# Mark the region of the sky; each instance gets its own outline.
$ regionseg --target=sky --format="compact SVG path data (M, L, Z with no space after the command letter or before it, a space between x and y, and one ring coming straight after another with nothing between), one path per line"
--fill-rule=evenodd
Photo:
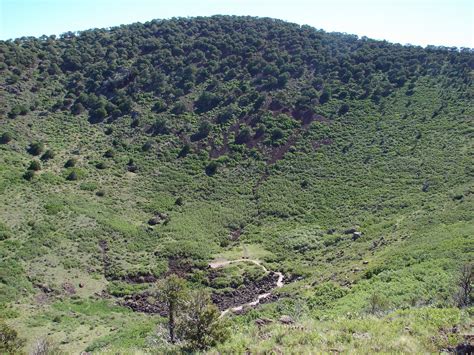
M474 48L474 0L237 0L0 0L0 40L27 36L56 35L69 31L116 26L123 24L175 17L207 16L219 14L234 15L246 15L277 18L303 25L308 25L331 32L344 32L392 42L425 46L436 45Z

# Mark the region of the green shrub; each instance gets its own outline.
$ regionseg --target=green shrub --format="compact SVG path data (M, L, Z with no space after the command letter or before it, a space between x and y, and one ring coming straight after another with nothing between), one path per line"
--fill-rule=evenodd
M37 171L41 170L41 165L38 161L34 160L32 162L31 160L30 166L29 164L28 170Z
M64 165L65 168L71 168L75 166L76 164L76 159L72 158L70 159L68 159Z
M4 132L0 138L0 144L8 144L13 138L13 136L8 132Z
M36 142L34 143L33 143L29 146L28 151L31 155L37 156L41 154L43 152L44 148L44 144L41 142Z
M41 156L41 160L46 161L50 160L50 159L54 158L55 155L53 151L52 150L48 150Z
M30 181L34 178L35 174L33 170L29 170L24 173L23 178L28 181Z

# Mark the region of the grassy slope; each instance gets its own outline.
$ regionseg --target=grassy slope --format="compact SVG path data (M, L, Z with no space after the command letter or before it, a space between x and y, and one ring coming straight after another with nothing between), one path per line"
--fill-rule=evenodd
M159 274L166 269L166 257L179 251L194 259L209 259L223 252L235 250L242 241L272 252L262 257L270 267L305 277L283 288L280 293L291 296L233 319L234 337L219 349L226 351L303 350L318 349L401 351L432 351L460 340L439 335L439 331L466 322L467 315L450 307L458 267L473 258L472 195L472 107L455 92L442 91L436 80L420 79L413 96L406 96L403 88L383 101L380 109L367 100L351 102L350 113L336 117L337 103L325 105L319 114L332 118L326 123L315 123L297 139L285 158L266 170L264 162L234 154L212 178L205 175L206 154L197 152L183 159L175 159L181 147L175 136L155 136L152 151L142 152L141 145L150 138L131 130L129 117L115 122L111 136L104 133L105 124L89 125L85 116L77 117L59 113L36 118L36 113L0 121L2 131L11 131L17 139L0 147L0 190L3 201L0 218L10 237L0 244L0 302L9 304L1 313L31 343L35 337L51 334L64 350L147 348L153 341L153 317L130 312L96 296L109 284L102 274L102 256L98 241L107 239L111 264L117 275L148 271ZM32 158L24 151L30 141L42 140L57 153L29 183L21 177ZM291 314L299 324L290 330L276 323L258 330L251 320L264 316L275 318L282 314ZM170 214L170 223L150 230L146 223L156 210ZM382 316L364 315L371 296L377 293L383 300ZM69 170L63 168L66 159L76 155L79 181L66 181ZM230 229L244 228L240 240L222 248ZM342 230L358 225L364 237L354 242ZM49 285L56 295L41 299L36 285ZM125 167L131 157L139 167L138 174L127 173ZM75 296L66 295L62 283L70 282L78 290ZM173 121L179 126L180 120L196 122L199 118L189 113ZM115 158L102 157L115 141ZM100 171L93 165L104 160L109 167ZM333 143L315 148L313 143L326 139ZM174 205L177 197L184 197L184 206ZM142 104L144 118L148 112L146 98ZM105 197L95 196L97 190L105 190ZM443 104L443 109L436 115L432 114Z

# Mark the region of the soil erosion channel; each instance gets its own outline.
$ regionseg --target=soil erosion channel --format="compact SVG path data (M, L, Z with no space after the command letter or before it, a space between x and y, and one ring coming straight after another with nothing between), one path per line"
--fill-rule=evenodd
M242 259L231 260L219 261L215 261L208 264L210 268L214 269L226 266L231 264L238 263L252 263L262 268L267 275L269 271L259 260L242 258ZM221 317L231 311L234 312L238 312L242 310L245 306L251 307L255 306L260 303L261 300L267 298L272 294L268 291L267 293L259 294L255 300L251 302L245 303L237 306L231 307L226 309L221 312ZM278 277L276 284L276 288L281 288L284 284L283 279L285 278L281 272L274 272Z

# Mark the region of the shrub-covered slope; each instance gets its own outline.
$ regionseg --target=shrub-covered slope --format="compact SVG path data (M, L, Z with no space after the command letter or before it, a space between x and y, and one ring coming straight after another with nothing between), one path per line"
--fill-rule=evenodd
M64 351L101 350L164 350L155 327L162 321L157 315L132 311L127 305L140 295L150 304L155 281L172 272L182 275L193 288L205 287L213 291L213 299L222 299L262 279L261 270L237 264L214 274L205 267L214 258L238 259L244 256L264 263L267 268L285 274L285 287L274 291L273 301L231 318L232 337L214 351L232 352L297 351L435 351L462 343L470 312L457 309L459 269L473 259L472 68L474 56L471 49L403 46L344 34L336 34L271 19L220 16L208 18L177 19L36 38L25 38L0 42L0 317L28 341L23 349L30 350L35 338L50 336ZM290 327L277 322L283 314L295 321Z

